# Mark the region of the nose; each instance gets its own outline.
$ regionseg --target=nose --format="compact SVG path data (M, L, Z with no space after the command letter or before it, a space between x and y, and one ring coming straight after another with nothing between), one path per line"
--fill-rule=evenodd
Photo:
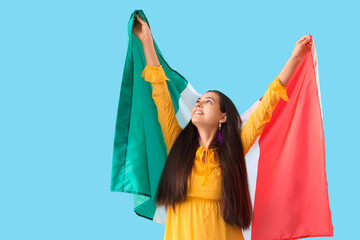
M198 107L202 108L202 106L199 101L198 103L196 103L195 107Z

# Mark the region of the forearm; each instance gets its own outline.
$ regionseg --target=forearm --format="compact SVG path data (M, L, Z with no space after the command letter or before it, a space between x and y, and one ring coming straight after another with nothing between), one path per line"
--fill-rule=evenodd
M166 81L156 83L152 83L153 89L152 96L157 107L158 113L158 120L161 126L162 131L167 149L167 153L169 154L170 150L178 135L182 129L178 124L175 112L170 94L168 90Z
M286 86L287 86L290 79L294 71L299 63L299 62L296 58L290 57L288 61L286 63L284 67L278 76L278 77L280 81L281 85Z
M246 155L248 151L252 146L255 141L261 134L267 122L271 121L272 115L281 98L286 102L290 101L287 94L287 87L281 86L281 82L275 78L271 84L267 86L268 90L266 91L259 104L256 108L250 115L248 120L243 127L241 131L241 139L243 147L244 155Z
M160 63L155 50L152 37L150 37L146 40L142 41L143 49L146 61L146 64L151 66L158 67L160 66Z
M162 67L155 67L146 65L141 76L146 80L144 81L151 82L152 86L152 97L156 105L158 112L158 120L161 126L166 146L169 154L170 149L178 135L182 129L180 125L178 124L173 104L168 88L166 81L170 81L167 77Z

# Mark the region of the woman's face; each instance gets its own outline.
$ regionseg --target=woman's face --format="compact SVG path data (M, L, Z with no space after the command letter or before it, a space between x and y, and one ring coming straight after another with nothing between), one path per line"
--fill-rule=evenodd
M193 124L198 127L201 125L201 126L212 127L218 128L219 122L225 122L226 120L224 117L225 113L222 113L220 109L220 99L217 93L213 92L207 92L202 95L197 101L195 107L192 109L191 118Z

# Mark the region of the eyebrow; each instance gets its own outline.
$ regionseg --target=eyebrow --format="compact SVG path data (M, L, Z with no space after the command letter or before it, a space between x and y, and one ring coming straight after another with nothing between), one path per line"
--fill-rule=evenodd
M211 97L207 97L204 99L208 98L212 99L215 103L216 101ZM197 101L200 100L200 96L197 100Z

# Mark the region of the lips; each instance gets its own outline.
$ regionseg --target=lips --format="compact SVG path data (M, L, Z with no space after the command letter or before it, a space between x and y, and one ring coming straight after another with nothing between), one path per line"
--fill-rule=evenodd
M204 113L200 110L195 110L194 115L203 115Z

